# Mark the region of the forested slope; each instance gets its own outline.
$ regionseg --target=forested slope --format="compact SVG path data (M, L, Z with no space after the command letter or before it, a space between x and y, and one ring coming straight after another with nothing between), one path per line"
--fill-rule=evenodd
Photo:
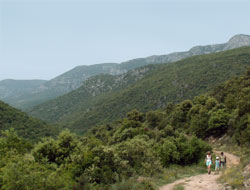
M111 92L115 93L120 91L135 83L146 75L150 74L157 66L152 65L145 67L139 68L121 75L116 76L104 74L93 77L84 82L82 86L76 90L70 93L35 107L30 113L34 116L40 118L44 119L51 122L55 122L61 120L66 116L79 111L79 110L90 109L96 99L110 93Z
M106 123L120 117L124 116L129 110L136 109L140 111L146 111L163 107L170 102L176 103L193 97L210 90L217 85L235 76L242 74L250 64L250 46L213 54L196 56L173 63L165 65L155 65L153 70L139 79L123 88L110 89L102 93L93 94L88 97L87 101L82 101L86 96L83 91L89 88L87 80L82 88L60 98L38 106L34 108L30 114L48 121L59 122L71 129L80 133L92 126L102 123ZM70 110L70 113L65 113L65 110ZM112 81L108 84L113 84Z
M20 136L30 140L37 140L43 137L46 137L56 135L57 131L54 127L50 126L44 122L40 120L33 118L29 116L25 113L18 110L1 101L0 102L0 131L5 130L13 128Z

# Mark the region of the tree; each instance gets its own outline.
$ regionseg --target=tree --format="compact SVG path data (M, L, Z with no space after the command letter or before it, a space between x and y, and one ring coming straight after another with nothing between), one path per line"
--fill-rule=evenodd
M35 158L37 161L41 161L47 159L47 161L51 163L55 163L59 165L65 162L66 160L75 149L77 147L77 143L76 136L71 133L67 130L61 132L56 140L52 138L45 138L34 147L33 154Z
M208 111L204 106L200 105L195 105L190 111L188 115L190 122L190 126L189 130L190 132L195 134L197 137L204 138L208 136L209 134L207 133L208 127L208 120L209 118Z
M221 136L223 134L224 134L228 127L228 123L230 116L230 115L226 109L219 109L213 112L212 112L208 122L208 135Z
M130 120L144 122L145 118L145 114L142 113L137 110L132 110L132 111L127 113L127 117L129 121Z
M148 113L147 111L146 118L147 123L148 121L148 125L150 128L154 128L158 126L164 117L164 114L158 111L149 111Z
M163 144L159 149L159 157L160 155L162 165L165 167L169 166L171 164L177 163L179 161L180 157L180 152L178 152L178 150L174 142L169 140L165 140L163 143Z

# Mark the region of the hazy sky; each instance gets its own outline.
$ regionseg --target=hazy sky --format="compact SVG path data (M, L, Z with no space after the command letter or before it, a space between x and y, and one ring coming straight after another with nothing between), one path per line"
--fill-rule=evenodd
M50 79L78 65L87 65L108 62L120 62L135 58L149 56L155 54L166 54L177 51L182 51L187 50L193 46L226 42L231 37L236 34L250 34L250 0L0 0L0 80L8 78L19 79Z

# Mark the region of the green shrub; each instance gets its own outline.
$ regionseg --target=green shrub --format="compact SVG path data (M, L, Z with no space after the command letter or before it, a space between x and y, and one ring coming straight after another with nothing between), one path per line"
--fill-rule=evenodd
M228 127L228 123L230 116L230 115L226 109L219 109L213 112L212 112L208 122L208 127L207 134L208 136L212 135L213 136L219 136L223 135L226 131Z
M51 138L44 139L40 142L34 147L33 154L35 158L37 161L46 160L51 163L56 163L59 165L65 162L68 157L69 159L70 154L73 152L77 145L76 136L71 133L67 130L61 132L56 140Z
M174 186L173 189L174 190L184 190L184 188L183 184L178 184Z
M53 165L47 165L34 162L34 158L33 160L32 157L22 157L18 156L10 162L4 167L1 169L1 173L0 177L2 182L2 188L0 189L7 190L25 190L30 189L43 190L47 189L52 190L65 190L72 189L73 182L68 172L61 168L57 168L57 166Z
M162 112L156 111L150 111L148 112L147 112L146 116L146 120L148 124L148 125L150 128L154 128L158 126L163 119L164 115Z
M173 141L167 140L166 139L161 147L160 146L159 153L159 157L160 155L162 165L165 167L169 166L170 164L177 163L179 161L180 157L180 152L178 152L176 145Z
M211 148L211 147L201 140L196 137L188 137L182 134L177 138L175 139L165 140L162 146L160 146L159 150L159 154L163 166L168 166L171 164L179 164L183 165L187 164L198 163L200 159L202 159L207 151L212 149Z
M143 138L138 136L138 137L132 139L116 145L116 151L118 156L124 161L126 161L131 168L134 168L135 172L142 174L145 172L147 172L144 174L149 175L149 176L157 171L159 171L161 167L160 164L159 159L156 154L150 142L146 142Z
M244 176L243 177L242 172L239 168L235 167L231 167L231 168L226 169L221 178L220 179L221 182L226 183L233 187L234 188L242 189L243 188Z
M110 190L157 190L159 189L148 180L144 180L140 182L139 182L135 179L131 179L127 180L124 180L111 186Z

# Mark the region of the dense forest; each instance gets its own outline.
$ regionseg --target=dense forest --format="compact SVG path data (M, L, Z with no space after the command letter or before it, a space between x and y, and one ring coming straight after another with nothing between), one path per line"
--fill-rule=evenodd
M213 89L217 85L233 77L244 73L246 69L250 64L250 47L244 47L236 49L207 55L195 56L173 63L168 64L152 65L141 68L137 70L139 72L130 72L121 76L109 76L107 75L97 76L84 82L83 86L72 92L56 99L40 105L34 108L29 114L49 122L57 122L64 125L74 132L81 134L91 127L97 124L104 124L114 120L125 116L127 112L133 109L143 112L160 108L164 108L169 103L178 103L184 100L189 99ZM145 73L141 73L144 69ZM125 81L123 83L118 81Z
M212 137L230 136L234 143L243 146L249 146L250 138L250 68L244 76L236 77L222 84L209 93L195 97L191 100L186 100L176 104L167 104L164 108L144 113L134 110L127 113L125 118L107 124L94 127L86 134L80 137L66 130L60 133L56 138L48 137L35 144L21 138L11 129L3 131L0 140L0 190L11 190L16 189L20 190L35 189L66 190L71 189L80 190L84 189L95 190L103 189L112 190L121 189L126 184L126 189L143 189L154 190L153 185L146 181L140 183L132 180L140 176L150 177L173 164L177 164L183 166L198 162L203 159L206 151L211 150L211 146L201 139Z

